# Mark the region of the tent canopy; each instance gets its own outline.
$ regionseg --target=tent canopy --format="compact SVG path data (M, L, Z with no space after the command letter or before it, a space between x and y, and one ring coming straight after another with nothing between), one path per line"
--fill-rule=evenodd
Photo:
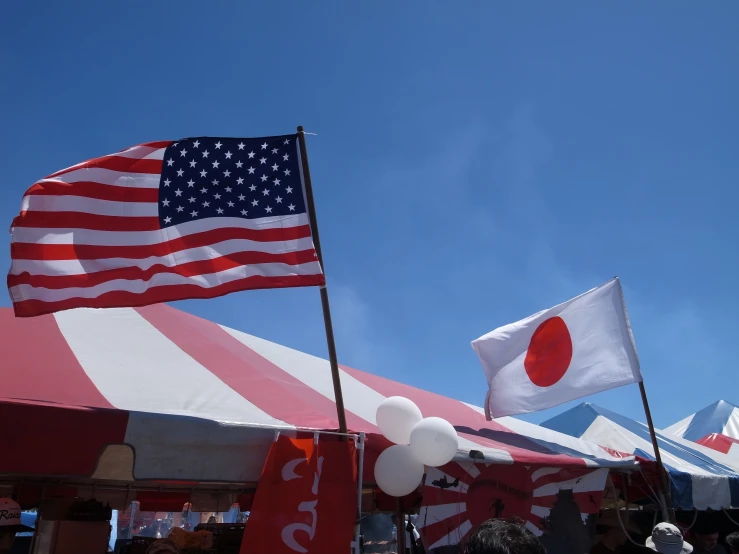
M276 430L289 433L301 429L333 430L338 427L330 369L326 361L211 322L162 304L148 307L104 310L81 309L28 319L16 319L11 309L0 309L0 339L4 358L0 408L3 430L0 434L0 450L15 454L0 458L0 474L36 474L92 477L120 481L145 480L173 480L203 482L256 483ZM510 418L487 422L481 408L342 366L341 379L350 431L369 433L368 449L376 453L388 446L375 425L375 408L390 395L407 396L417 403L425 416L441 416L456 426L460 434L459 460L470 460L470 451L478 451L487 463L634 468L637 462L589 443ZM372 479L371 455L366 479Z
M662 432L657 432L662 459L670 476L673 505L677 508L686 509L696 508L700 510L739 507L739 460L697 444ZM645 459L654 460L654 453L647 425L589 403L583 403L543 423L544 427L624 452L631 453Z
M692 441L697 442L711 434L721 434L734 439L739 439L739 407L723 400L720 400L712 404L665 429L665 433L683 438Z
M739 457L739 439L737 439L720 434L712 433L695 442L712 449L732 456Z

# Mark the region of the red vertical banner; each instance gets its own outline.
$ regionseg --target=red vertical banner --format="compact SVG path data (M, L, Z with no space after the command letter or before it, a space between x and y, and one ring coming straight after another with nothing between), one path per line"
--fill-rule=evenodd
M315 443L313 439L297 439L281 436L272 446L265 464L245 530L240 554L324 554L328 552L349 552L353 537L357 503L357 477L356 448L354 442L322 441Z

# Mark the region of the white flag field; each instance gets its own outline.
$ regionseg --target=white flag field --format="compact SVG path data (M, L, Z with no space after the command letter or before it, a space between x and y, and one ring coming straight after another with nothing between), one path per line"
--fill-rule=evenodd
M503 326L473 341L472 346L478 355L486 375L489 387L485 404L487 418L527 413L546 409L591 394L642 381L639 363L619 278L614 279L573 299L514 323Z

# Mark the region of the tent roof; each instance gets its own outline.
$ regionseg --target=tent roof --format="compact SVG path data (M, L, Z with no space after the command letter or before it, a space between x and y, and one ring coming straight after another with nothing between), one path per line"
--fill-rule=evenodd
M702 438L696 442L699 444L729 455L739 457L739 440L725 435L713 433Z
M663 461L670 475L674 506L684 509L697 509L739 507L739 461L721 453L683 439L657 431L658 441ZM543 427L555 430L621 451L631 453L643 458L654 460L654 451L647 425L590 403L583 403L543 423Z
M724 400L719 400L714 403L680 421L665 429L663 432L696 442L710 434L721 434L739 440L739 407Z
M15 428L3 446L13 449L17 456L0 458L0 473L49 472L51 462L60 466L52 473L99 476L103 465L115 474L115 460L131 457L135 479L183 479L237 482L256 482L275 430L338 428L329 362L205 320L163 304L147 307L103 310L81 309L27 319L16 319L10 309L0 309L3 386L0 391L0 414L5 428ZM375 434L368 445L380 451L386 444L376 436L375 411L380 402L392 395L407 396L419 405L424 415L444 417L456 426L460 434L459 459L469 460L472 449L481 452L488 463L514 463L616 467L634 467L634 458L625 458L594 445L510 417L487 423L481 408L342 366L341 377L349 430ZM134 451L132 455L121 452L100 456L106 445L125 445ZM64 456L53 455L54 444Z

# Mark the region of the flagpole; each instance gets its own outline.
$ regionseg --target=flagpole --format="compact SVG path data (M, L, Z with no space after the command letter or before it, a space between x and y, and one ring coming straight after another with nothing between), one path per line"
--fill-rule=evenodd
M639 381L639 387L648 425L657 466L661 479L664 497L662 500L663 505L661 506L664 520L674 524L676 519L671 497L671 493L668 475L664 467L652 418L643 381Z
M347 433L347 427L340 376L328 295L325 283L320 289L320 293L332 378L340 432ZM298 126L297 129L300 152L303 179L306 197L307 207L314 245L319 263L325 277L325 270L320 241L315 207L304 131L303 126Z

